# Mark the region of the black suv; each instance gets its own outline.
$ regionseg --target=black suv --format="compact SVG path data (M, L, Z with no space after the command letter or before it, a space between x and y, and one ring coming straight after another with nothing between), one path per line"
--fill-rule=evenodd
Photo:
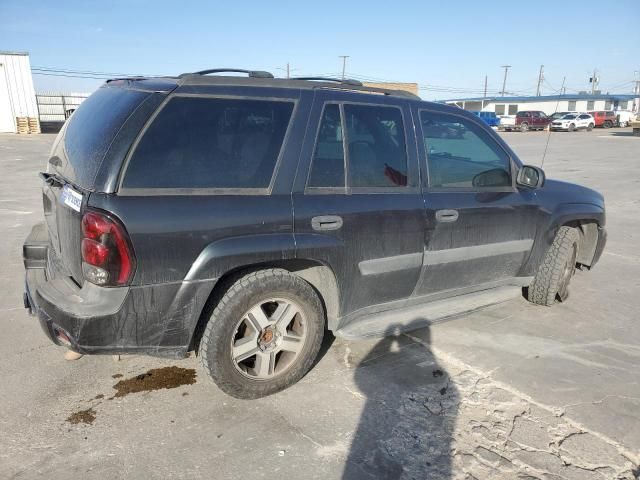
M603 197L594 190L546 179L541 169L523 165L512 150L478 117L461 109L424 101L405 92L364 87L356 81L311 78L276 79L266 72L244 71L248 76L223 76L219 69L165 78L111 79L80 106L57 137L43 179L44 223L35 226L24 245L26 276L25 306L37 315L51 341L86 355L140 353L182 358L195 349L214 381L229 395L252 399L279 391L300 379L312 366L326 331L347 338L381 335L394 325L396 331L457 315L504 299L526 287L529 301L546 306L565 299L575 267L590 268L598 261L605 244Z

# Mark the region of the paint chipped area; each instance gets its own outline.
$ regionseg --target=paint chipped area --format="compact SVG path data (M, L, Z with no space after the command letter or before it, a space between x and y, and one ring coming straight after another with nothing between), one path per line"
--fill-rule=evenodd
M128 379L118 381L113 387L116 391L114 397L122 397L132 393L144 392L163 389L171 389L186 385L190 385L196 383L196 371L193 369L187 369L173 366L155 369L152 369L147 372Z

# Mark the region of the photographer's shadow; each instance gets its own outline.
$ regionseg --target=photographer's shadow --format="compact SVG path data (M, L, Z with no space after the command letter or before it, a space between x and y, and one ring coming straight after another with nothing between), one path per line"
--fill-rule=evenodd
M354 435L343 475L343 480L370 479L448 479L452 477L451 466L451 441L458 405L459 396L447 373L437 362L429 348L430 336L428 327L417 331L415 338L420 338L419 342L404 334L400 334L395 326L390 326L387 332L389 336L379 341L366 355L357 365L354 376L360 391L367 399L356 431Z

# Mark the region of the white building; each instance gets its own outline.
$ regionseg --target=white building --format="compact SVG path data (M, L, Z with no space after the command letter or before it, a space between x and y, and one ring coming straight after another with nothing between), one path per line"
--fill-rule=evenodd
M556 112L569 111L577 111L582 112L600 110L632 111L637 112L640 107L640 100L637 95L623 94L603 94L599 93L591 94L581 93L579 94L571 94L544 96L517 96L483 97L445 100L444 103L456 105L466 110L494 112L497 116L506 115L514 115L519 111L527 110L542 111L549 115Z
M16 117L24 117L39 118L28 53L0 51L0 132L8 132L15 133L17 130Z

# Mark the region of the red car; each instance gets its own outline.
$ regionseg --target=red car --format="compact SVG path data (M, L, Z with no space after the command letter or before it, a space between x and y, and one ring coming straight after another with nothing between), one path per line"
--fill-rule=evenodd
M595 126L598 127L609 128L613 127L617 125L617 119L616 115L614 111L592 111L587 113L592 115L595 121Z
M531 130L542 130L546 128L552 120L543 111L519 111L515 117L502 117L499 128L509 131L512 130L519 130L523 132Z

